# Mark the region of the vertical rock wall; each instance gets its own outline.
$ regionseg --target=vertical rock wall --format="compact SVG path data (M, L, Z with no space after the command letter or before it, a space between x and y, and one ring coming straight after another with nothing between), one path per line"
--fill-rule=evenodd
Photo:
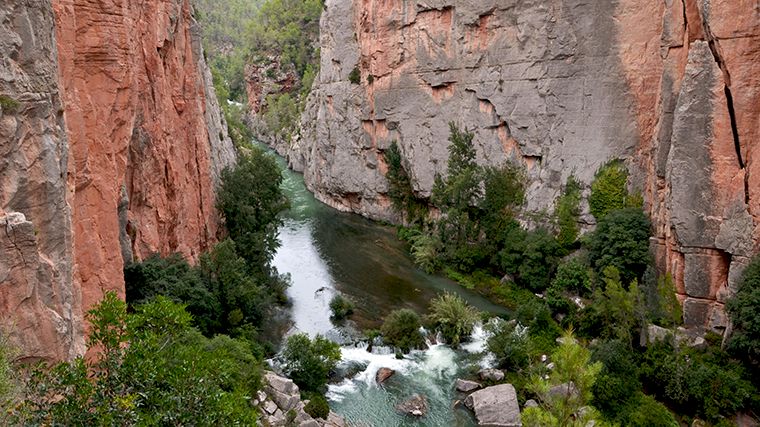
M509 159L525 164L529 180L527 211L552 211L554 201L571 173L588 185L599 166L611 159L625 159L631 173L631 186L643 193L657 230L653 244L661 270L673 272L684 303L687 324L726 327L722 305L759 240L755 216L760 200L753 172L753 156L760 127L760 4L755 0L618 0L590 2L583 0L498 1L494 0L327 0L321 24L321 70L304 113L301 132L289 149L290 165L304 172L308 187L329 205L377 218L394 219L387 197L383 151L397 139L418 196L429 197L435 174L446 172L448 122L454 121L474 132L479 162L494 165ZM356 67L361 73L361 83L352 85L347 77ZM593 225L593 218L584 214L583 221Z
M69 172L69 140L66 134L61 97L58 85L57 50L53 33L54 15L49 1L26 0L0 3L0 106L0 170L0 328L25 350L23 355L31 359L51 359L69 357L83 350L84 344L81 327L82 314L79 291L72 284L73 237L67 180Z
M214 207L214 188L222 168L235 162L235 152L222 121L188 0L113 0L98 2L85 0L17 1L0 4L0 25L3 63L0 93L16 96L22 101L19 112L0 115L0 149L5 154L0 162L3 191L0 195L0 223L6 232L0 236L0 309L5 324L21 344L24 354L30 358L61 359L83 353L83 314L110 289L124 296L123 263L155 253L180 252L192 261L215 242L220 221Z

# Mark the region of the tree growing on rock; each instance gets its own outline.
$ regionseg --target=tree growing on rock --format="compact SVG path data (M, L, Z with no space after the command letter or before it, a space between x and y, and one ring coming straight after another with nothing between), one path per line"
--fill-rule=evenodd
M285 364L284 373L295 382L305 392L322 392L327 383L329 374L337 365L341 357L341 353L339 345L319 335L312 339L305 334L298 334L288 337L283 353L283 357Z
M461 342L469 338L474 327L480 318L479 312L460 297L454 294L446 292L431 301L429 318L435 326L442 334L447 343L454 347L458 347Z

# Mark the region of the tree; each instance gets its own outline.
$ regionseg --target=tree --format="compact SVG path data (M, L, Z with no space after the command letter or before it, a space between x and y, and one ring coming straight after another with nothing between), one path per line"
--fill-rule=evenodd
M284 371L303 391L312 392L321 392L326 385L330 371L336 367L341 357L340 346L319 335L312 340L305 333L289 336L282 354L285 364Z
M345 297L341 295L337 294L331 300L329 304L330 309L332 313L331 319L335 321L341 321L345 319L353 313L355 307L352 301Z
M391 312L385 319L381 329L384 342L389 345L397 348L406 353L414 349L418 349L424 347L424 339L420 331L421 324L419 316L411 310L407 309L399 309Z
M623 285L619 272L613 267L608 267L604 270L602 279L604 286L595 291L592 305L586 308L585 315L590 318L593 325L584 325L587 329L593 329L596 333L589 334L609 339L618 339L630 345L632 338L632 330L640 319L636 310L641 306L640 300L641 296L635 279L626 291Z
M555 215L556 215L559 228L557 239L560 245L567 248L573 245L576 241L578 237L579 229L578 221L580 216L581 188L581 184L574 176L570 176L567 180L565 187L561 196L557 199Z
M475 325L480 320L480 314L475 308L468 304L460 297L454 294L447 292L431 300L429 318L435 326L442 334L445 340L453 347L458 347L461 342L469 338Z
M403 157L396 141L393 141L384 154L385 160L388 167L388 171L386 175L389 185L388 195L395 210L403 214L408 222L413 223L424 220L427 213L425 205L415 196L410 177L405 168L403 162Z
M591 194L589 197L589 205L591 213L599 222L611 211L623 209L627 207L637 207L637 198L630 197L627 190L627 183L628 173L623 163L617 160L613 160L602 166L597 172L591 187Z
M507 322L500 319L486 323L486 329L489 333L489 337L487 341L487 348L495 357L500 367L513 371L521 370L529 366L530 360L530 339L528 333L528 329L515 321Z
M589 260L596 271L600 273L610 266L617 268L625 282L629 282L635 279L640 279L645 271L651 259L649 251L650 221L640 208L627 208L620 210L612 211L600 220L595 231L588 238Z
M592 388L602 368L602 364L598 362L592 364L590 360L591 355L589 351L579 344L572 335L572 331L568 331L563 335L561 344L550 358L556 366L548 374L548 378L537 375L533 377L530 387L538 395L541 406L527 409L523 412L523 422L525 426L576 426L580 427L585 426L592 420L598 421L599 416L594 408L589 405L592 397Z
M290 205L281 190L282 174L274 158L257 148L252 148L250 153L240 156L237 166L232 169L225 169L221 176L221 185L217 194L217 206L224 218L226 227L237 246L238 253L247 261L252 273L258 280L272 276L271 261L278 246L277 233L282 221L278 215Z
M727 302L727 310L731 319L733 329L727 347L734 353L757 367L760 363L760 257L755 257L744 271L738 287L737 293Z

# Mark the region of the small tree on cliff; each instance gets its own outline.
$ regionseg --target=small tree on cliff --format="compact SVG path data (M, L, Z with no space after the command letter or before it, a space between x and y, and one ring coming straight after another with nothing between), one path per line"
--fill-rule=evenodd
M728 302L727 307L733 326L733 332L728 342L729 349L757 367L760 363L760 257L756 257L744 271L737 294Z

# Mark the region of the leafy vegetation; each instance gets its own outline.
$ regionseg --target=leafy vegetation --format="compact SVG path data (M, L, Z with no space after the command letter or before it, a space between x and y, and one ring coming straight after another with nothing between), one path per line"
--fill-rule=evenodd
M384 154L385 161L388 166L388 171L386 175L389 185L388 195L395 210L405 215L405 220L410 223L418 223L424 220L427 215L427 206L415 196L409 175L404 166L402 155L396 141L393 141Z
M590 422L600 418L595 408L589 405L592 398L592 388L602 368L602 364L598 362L591 362L591 353L576 341L571 332L567 332L562 338L562 342L551 358L555 364L554 369L549 372L547 376L536 375L533 379L531 387L538 397L540 402L540 407L528 408L523 412L523 423L527 426L585 426Z
M626 282L641 278L651 260L649 251L650 221L640 209L634 208L628 208L620 210L612 211L600 220L595 231L590 235L588 240L589 260L596 271L601 274L607 267L615 267Z
M11 113L11 114L16 112L20 106L19 102L13 98L6 95L0 95L0 110L6 114Z
M733 325L733 332L728 344L731 351L738 356L752 364L757 368L760 363L760 314L760 266L760 257L756 257L744 271L736 295L728 302L727 309Z
M304 410L305 412L315 418L327 419L330 411L329 405L325 397L319 394L311 394L309 397L309 402L305 405Z
M326 385L330 371L335 368L341 357L340 347L335 343L319 335L312 340L305 334L296 334L288 338L282 353L285 364L284 371L304 392L322 392Z
M591 213L599 221L603 219L608 213L617 210L623 209L628 207L641 208L642 201L641 196L633 195L628 194L627 185L628 172L622 162L615 160L602 166L597 172L591 187L591 193L589 197L589 205Z
M254 424L257 412L248 401L259 385L260 360L253 355L247 343L224 336L206 338L191 326L191 316L182 307L161 296L137 308L135 313L128 315L126 304L118 299L114 293L109 293L102 302L87 314L91 325L88 346L100 350L93 359L79 358L48 369L43 365L34 369L24 389L24 399L12 415L12 425L123 425Z
M556 214L559 231L557 238L558 243L563 247L568 248L572 246L577 240L579 232L579 227L578 223L580 216L581 189L581 184L574 176L570 176L567 181L564 190L562 194L555 203Z
M414 311L407 309L399 309L391 312L385 319L381 328L381 332L385 343L407 353L414 349L418 349L424 347L424 339L420 331L421 325L420 318Z
M348 77L349 81L353 84L356 85L360 84L361 80L361 76L360 71L358 67L355 67L350 73Z
M329 304L330 309L332 314L331 318L335 321L341 321L345 319L353 313L355 306L353 302L347 298L341 295L337 294L331 300Z
M454 294L447 292L431 300L429 312L429 318L437 330L441 332L447 343L456 348L463 341L467 340L472 332L473 328L480 319L480 313L473 307L468 304L460 297Z

